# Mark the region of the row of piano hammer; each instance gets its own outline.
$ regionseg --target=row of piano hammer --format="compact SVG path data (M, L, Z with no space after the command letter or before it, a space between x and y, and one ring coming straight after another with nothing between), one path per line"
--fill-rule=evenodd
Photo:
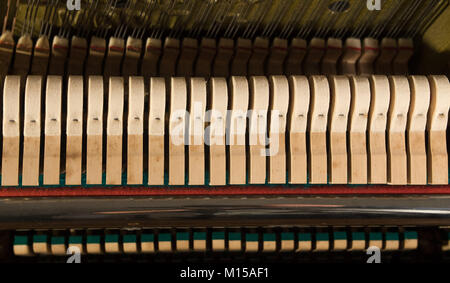
M164 185L166 173L169 185L286 184L384 184L401 185L448 184L447 124L450 101L450 84L446 76L373 76L290 76L251 77L211 78L208 82L203 78L151 78L148 86L143 77L111 77L106 84L102 76L69 76L65 92L64 83L60 76L29 76L23 89L20 76L7 76L4 82L3 102L2 161L2 186L38 186L40 174L44 174L42 185L59 185L61 173L65 173L65 185L82 185L82 173L86 173L86 184L102 184L103 172L106 172L106 185L122 185L122 172L126 170L126 184L143 184L144 170L148 170L148 185ZM204 140L217 141L206 146ZM200 125L201 134L193 130ZM204 132L204 128L215 129ZM177 143L176 139L187 142Z

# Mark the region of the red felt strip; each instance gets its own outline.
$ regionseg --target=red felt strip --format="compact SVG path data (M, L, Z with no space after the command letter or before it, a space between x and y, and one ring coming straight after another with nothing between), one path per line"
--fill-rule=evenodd
M93 187L85 188L77 187L55 188L4 188L0 189L0 197L74 197L97 196L161 196L165 195L172 196L197 196L201 195L210 196L214 195L219 196L234 195L265 195L269 196L278 195L429 195L450 194L450 186L442 186L360 186L356 187L344 186L282 187L272 186L238 186L216 187L175 187L171 188L163 187L159 188L139 187Z

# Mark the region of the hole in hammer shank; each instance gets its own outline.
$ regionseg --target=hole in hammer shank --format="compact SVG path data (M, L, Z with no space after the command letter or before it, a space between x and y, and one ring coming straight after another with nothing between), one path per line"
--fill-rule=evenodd
M341 13L345 12L350 8L350 4L349 1L345 0L341 0L343 1L336 1L330 4L328 7L329 10L334 13Z

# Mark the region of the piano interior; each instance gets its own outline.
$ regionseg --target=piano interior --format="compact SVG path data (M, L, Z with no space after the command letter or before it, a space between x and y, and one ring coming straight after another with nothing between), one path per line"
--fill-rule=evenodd
M75 249L81 253L83 261L183 261L183 254L195 261L226 259L245 263L254 257L263 262L296 262L344 260L365 263L368 248L379 248L385 261L450 261L450 196L448 160L450 88L450 11L448 0L291 0L0 0L0 74L0 122L2 126L0 142L0 262L65 262Z

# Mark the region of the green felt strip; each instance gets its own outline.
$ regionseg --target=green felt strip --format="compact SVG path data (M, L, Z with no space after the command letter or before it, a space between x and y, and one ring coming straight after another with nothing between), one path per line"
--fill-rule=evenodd
M127 234L123 236L123 242L126 243L136 243L136 235L134 234Z
M33 242L36 243L46 243L47 241L47 237L48 239L47 235L33 235Z
M329 234L327 233L317 233L316 236L316 241L329 241Z
M158 240L161 241L166 242L171 241L171 234L169 233L160 233L158 236Z
M245 236L246 241L252 242L257 241L258 241L258 234L256 233L247 233Z
M65 238L62 236L53 236L51 239L51 243L52 245L65 244Z
M378 241L382 240L382 233L380 232L370 232L369 235L369 239L374 241Z
M105 243L118 243L119 241L119 235L115 234L108 234L106 235L105 236Z
M14 245L27 245L28 243L28 237L26 236L16 236L18 235L14 236Z
M386 235L386 240L388 241L392 240L390 241L394 240L398 241L399 239L399 234L396 232L387 232Z
M60 175L60 181L59 185L43 185L43 177L42 173L39 177L39 187L46 188L69 187L79 187L79 185L65 185L65 181L66 177L64 173ZM102 173L102 184L99 186L105 187L109 187L122 186L127 184L127 174L125 171L122 175L122 180L121 184L115 185L106 185L106 173ZM175 187L190 186L188 183L188 175L185 176L185 184L180 186L176 185L169 185L169 179L168 172L164 170L164 187ZM96 187L100 185L86 183L86 174L83 172L81 180L81 187L86 188ZM148 186L148 173L147 171L143 171L143 184L126 185L130 187ZM288 181L288 172L286 172L286 182L282 186L286 189L291 188L296 186L294 185L290 185ZM212 187L209 185L209 172L205 172L205 183L204 187L207 188ZM321 186L308 183L302 186L307 190L316 187ZM280 187L280 184L269 184L267 179L264 186L271 187ZM19 175L19 184L18 188L27 186L22 186L22 175ZM346 184L350 187L354 187L357 188L363 185ZM226 183L227 185L231 185L229 182L229 176L227 171L226 178L227 182ZM246 179L246 185L251 185L248 180L249 176L247 174ZM329 184L329 176L327 176L327 184ZM157 188L162 186L149 186ZM450 173L449 175L449 183L450 181ZM1 181L1 175L0 177L0 183ZM376 186L374 185L368 185L371 186Z
M204 232L194 232L193 235L193 239L196 240L206 240L206 233Z
M281 239L284 240L294 240L294 233L290 232L283 232L281 235Z
M241 238L241 233L239 232L230 232L229 235L229 240L239 240L240 242Z
M268 234L263 234L263 240L266 241L276 241L276 235L273 233L266 233Z
M81 244L82 242L82 236L70 236L69 239L69 244Z
M298 236L298 240L302 242L307 241L311 241L311 237L312 238L310 233L299 233Z
M352 237L353 241L365 241L365 233L363 232L352 232Z
M154 234L142 234L141 237L141 242L154 242Z
M347 233L345 232L334 232L333 235L335 240L347 240Z
M101 237L98 235L88 235L87 238L87 243L90 244L99 244L101 240Z
M213 232L212 235L212 239L215 240L221 240L225 239L225 232Z
M418 233L415 231L405 231L404 236L405 239L418 239Z
M188 242L189 238L189 233L187 232L177 232L176 235L176 239L179 240L187 240Z

